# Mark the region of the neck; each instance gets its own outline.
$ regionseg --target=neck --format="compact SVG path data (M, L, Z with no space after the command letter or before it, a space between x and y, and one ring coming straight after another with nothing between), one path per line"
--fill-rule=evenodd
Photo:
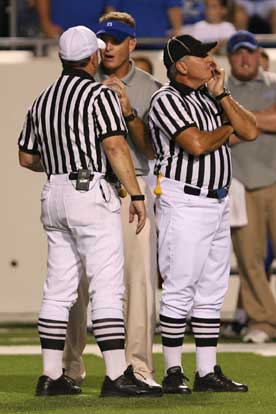
M197 89L201 87L206 83L201 80L200 81L198 80L185 77L187 76L182 76L180 75L175 77L176 82L180 83L191 88L196 90Z
M112 68L107 68L101 64L103 73L109 76L110 77L116 77L120 79L124 78L128 74L130 70L132 65L131 62L127 61L119 67L114 69Z

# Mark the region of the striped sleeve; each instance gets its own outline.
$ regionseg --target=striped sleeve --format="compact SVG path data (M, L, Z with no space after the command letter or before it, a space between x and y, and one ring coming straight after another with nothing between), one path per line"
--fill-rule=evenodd
M155 102L153 102L152 111L152 116L154 119L154 124L158 126L167 136L173 139L181 132L186 129L192 127L196 127L196 124L187 111L181 99L175 94L169 93L165 93L156 97Z
M23 128L18 139L18 145L20 150L31 154L38 155L39 153L37 141L34 131L31 114L31 110L29 110L27 114Z
M104 139L111 136L121 135L125 136L127 133L127 129L126 124L123 117L119 100L115 92L114 92L108 88L103 88L97 97L95 101L94 110L94 114L98 131L97 135L100 140Z

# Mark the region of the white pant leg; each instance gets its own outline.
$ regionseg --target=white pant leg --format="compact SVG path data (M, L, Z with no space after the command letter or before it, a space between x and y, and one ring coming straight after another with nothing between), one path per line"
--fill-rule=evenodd
M227 198L218 204L220 211L220 217L217 231L215 233L211 245L210 251L204 268L201 276L198 282L193 306L192 315L193 317L202 318L219 318L221 309L228 285L230 270L230 262L231 244L229 220L229 199Z
M219 225L221 208L221 204L218 200L188 195L183 192L183 183L163 178L161 185L163 193L160 198L156 200L159 249L159 262L162 278L164 279L160 313L165 316L173 318L181 318L185 317L192 307L197 290L197 285L203 274L209 256L211 251L212 242Z

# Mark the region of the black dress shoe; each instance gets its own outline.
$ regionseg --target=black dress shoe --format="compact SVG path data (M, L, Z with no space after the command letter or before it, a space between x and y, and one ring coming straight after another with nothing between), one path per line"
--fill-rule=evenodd
M164 377L162 383L163 388L163 392L166 394L191 394L191 392L190 388L186 385L185 380L189 381L188 380L188 379L184 374L182 371L180 366L174 366L176 367L172 367L167 370L167 376Z
M66 395L76 395L81 393L80 387L76 385L74 380L64 375L55 380L54 380L47 376L44 375L39 378L36 389L35 396L43 396Z
M225 376L222 372L220 366L216 365L214 368L214 372L208 374L202 377L201 378L197 372L195 378L193 390L197 392L248 392L248 386L244 384L237 383L230 379Z
M111 380L107 375L105 378L102 387L100 396L103 397L159 397L163 395L162 390L156 390L157 387L150 387L146 385L141 381L136 379L135 375L134 375L132 366L129 366L121 376L114 380Z

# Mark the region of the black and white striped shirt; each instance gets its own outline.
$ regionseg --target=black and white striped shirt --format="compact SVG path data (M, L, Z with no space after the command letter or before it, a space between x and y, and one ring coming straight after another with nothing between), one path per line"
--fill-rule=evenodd
M19 149L24 152L40 155L45 172L49 175L54 174L62 174L77 170L81 168L103 173L110 168L102 147L101 141L109 136L126 135L127 129L123 118L119 101L115 93L105 86L97 82L87 73L81 70L64 70L60 78L41 94L34 102L27 114L24 126L18 141Z
M212 152L201 155L198 157L188 153L176 143L175 138L180 132L190 127L197 127L203 131L212 131L223 125L222 114L222 108L208 92L207 88L202 88L199 90L195 90L174 81L169 85L165 85L154 94L152 100L149 115L149 123L151 134L157 157L155 169L155 175L160 173L165 177L183 182L192 186L211 190L230 186L232 172L230 147L228 143L223 144L220 148Z

